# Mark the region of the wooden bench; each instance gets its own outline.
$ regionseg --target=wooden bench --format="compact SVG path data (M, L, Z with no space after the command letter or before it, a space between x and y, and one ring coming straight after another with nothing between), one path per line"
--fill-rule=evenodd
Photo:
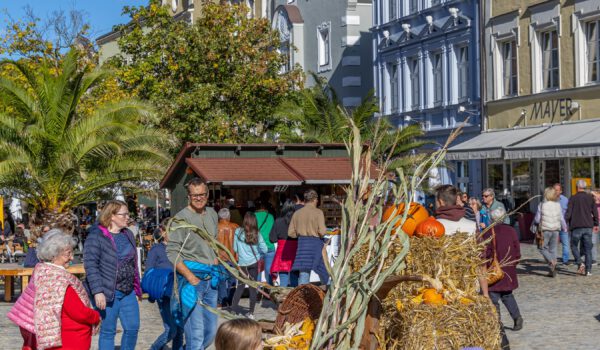
M4 301L11 302L14 289L14 281L15 277L22 277L21 286L21 291L24 291L27 286L29 279L33 272L33 268L26 268L20 265L10 263L12 264L0 264L0 276L4 276L4 287L5 291L4 296ZM77 275L85 275L83 264L76 264L70 266L67 270L71 273Z

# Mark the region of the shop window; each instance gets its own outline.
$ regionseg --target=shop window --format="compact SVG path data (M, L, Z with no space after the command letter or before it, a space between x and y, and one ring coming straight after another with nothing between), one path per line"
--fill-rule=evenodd
M591 158L579 158L575 159L571 159L571 178L592 178L592 173Z
M504 183L504 165L500 163L492 163L488 165L488 187L493 188L496 194L497 195L503 192L504 188L505 188Z
M595 83L600 82L600 24L600 20L585 23L586 25L586 35L587 47L586 45L587 53L587 83Z
M515 207L519 207L519 206L527 201L531 196L530 165L529 161L522 161L518 162L512 162L512 173L511 186L514 202L515 200Z

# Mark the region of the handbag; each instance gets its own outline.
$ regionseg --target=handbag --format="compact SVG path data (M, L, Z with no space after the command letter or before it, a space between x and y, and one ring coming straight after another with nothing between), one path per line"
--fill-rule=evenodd
M538 248L538 249L542 249L544 245L544 237L542 229L542 218L543 216L542 207L543 202L539 207L540 215L540 223L536 225L535 225L536 230L532 231L535 235L535 242Z
M496 242L495 235L495 231L492 227L492 240L493 258L490 266L488 270L487 278L488 286L492 285L504 278L504 272L501 267L497 257Z

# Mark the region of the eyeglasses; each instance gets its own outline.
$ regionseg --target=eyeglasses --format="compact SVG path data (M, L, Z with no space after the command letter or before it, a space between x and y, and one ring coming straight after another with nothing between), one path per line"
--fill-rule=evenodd
M114 215L116 215L124 217L128 217L130 216L129 212L125 212L127 213L118 213Z
M203 199L208 197L208 193L200 193L196 194L191 194L187 195L191 198L196 199Z
M481 197L486 198L491 197L491 195L487 194L485 194Z

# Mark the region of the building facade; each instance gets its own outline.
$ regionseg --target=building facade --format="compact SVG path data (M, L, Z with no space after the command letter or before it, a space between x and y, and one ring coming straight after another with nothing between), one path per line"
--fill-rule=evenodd
M280 31L281 50L288 55L288 64L285 69L290 69L297 64L306 72L309 86L313 84L312 73L324 78L333 88L344 107L357 107L373 87L373 77L371 73L372 57L372 36L369 30L372 25L372 7L371 0L316 0L312 1L294 0L271 0L267 12L272 21L273 27Z
M487 186L495 188L497 192L510 194L518 205L533 195L543 193L544 188L561 182L567 195L572 194L575 179L583 178L593 187L600 187L600 139L596 136L600 131L600 2L596 0L555 0L551 1L517 0L489 1L485 3L485 90L486 110L485 131L478 140L464 143L451 150L450 156L456 159L475 158L485 159L483 179Z
M373 13L374 57L373 65L376 91L382 114L400 128L416 121L421 124L427 135L438 147L445 144L452 130L461 125L465 128L455 143L467 140L480 133L480 83L479 4L478 0L375 0ZM470 193L478 193L481 189L481 162L477 160L459 160L453 164L448 164L453 182Z

